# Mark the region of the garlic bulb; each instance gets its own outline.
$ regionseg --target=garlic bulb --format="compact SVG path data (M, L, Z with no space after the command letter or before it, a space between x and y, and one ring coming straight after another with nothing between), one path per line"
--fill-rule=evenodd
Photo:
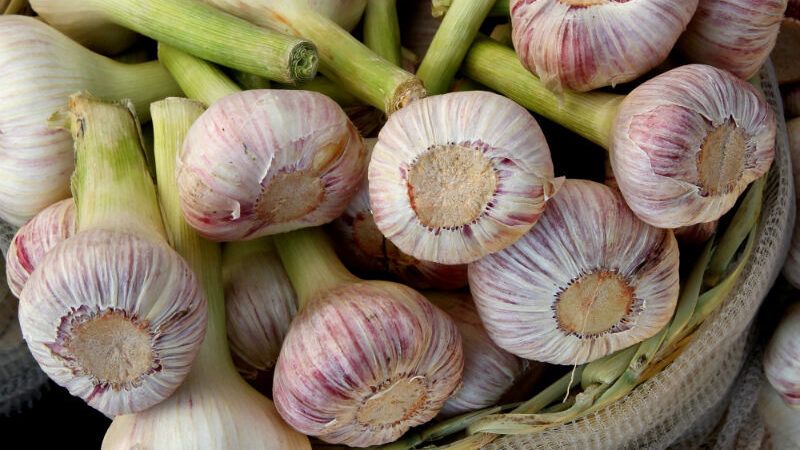
M411 287L419 289L457 289L467 285L467 265L446 265L433 262L421 261L404 253L382 235L375 223L369 203L368 181L365 177L360 189L341 216L332 223L332 228L336 236L336 247L337 253L349 268L361 273L379 278L389 274ZM377 139L367 139L367 160L371 160L371 153Z
M300 82L314 78L317 70L318 56L315 48L310 42L262 28L196 0L31 0L31 6L40 16L45 17L56 26L66 25L65 33L97 35L95 30L112 30L121 26L199 57L225 66L262 76L272 80L290 83ZM66 11L70 11L65 21L61 20Z
M452 320L415 291L403 285L380 281L365 281L355 278L341 265L325 235L318 229L304 229L276 237L276 245L297 294L300 310L286 337L275 369L273 399L282 417L297 430L327 442L359 447L384 444L395 440L411 427L425 423L436 415L444 403L461 385L463 358L460 336Z
M78 91L89 91L93 94L107 99L130 98L139 109L158 99L181 92L172 78L157 62L128 65L117 62L89 51L43 23L29 16L0 16L0 175L0 219L19 227L47 206L69 196L69 178L74 166L72 143L68 132L53 129L48 126L48 118L67 103L68 96ZM141 118L149 117L145 111Z
M537 122L524 108L497 94L477 91L453 93L422 99L393 114L381 131L369 165L369 195L375 222L382 233L403 252L418 259L445 264L464 264L500 250L514 242L534 225L545 207L545 201L557 191L549 149Z
M270 237L266 237L257 240L227 243L223 255L223 277L227 323L228 341L240 372L248 379L255 379L259 374L270 371L276 363L282 342L297 311L296 298L295 294Z
M326 96L308 91L254 90L229 95L217 101L194 123L187 136L178 158L176 175L181 196L181 206L188 222L206 238L223 241L248 239L326 223L340 215L358 188L365 169L363 140L340 107Z
M665 59L697 8L698 0L533 0L511 0L510 7L514 46L523 65L539 76L549 89L559 91L565 89L582 92L633 80L658 65Z
M779 84L793 83L800 81L800 68L797 63L800 45L800 0L789 0L787 6L774 47L771 52L770 57L773 63Z
M796 287L800 287L800 223L795 221L794 231L786 260L784 264L783 273L787 280ZM800 198L798 191L800 188L800 118L796 118L787 122L787 134L788 134L795 187L796 203Z
M787 405L800 410L800 349L800 310L800 306L794 304L785 314L772 337L764 357L764 370L767 378L772 386L776 390Z
M767 383L763 383L760 390L757 405L757 409L762 420L768 432L768 445L762 448L768 448L774 450L790 450L800 448L800 412L796 409L788 407L781 399L777 392Z
M82 45L101 54L113 55L122 52L133 44L137 37L135 32L122 26L109 22L102 13L94 10L89 2L73 2L61 0L32 0L32 5L42 19L48 24Z
M46 255L23 288L20 299L19 317L23 335L35 359L51 379L105 414L111 416L147 409L171 395L187 375L205 334L206 303L196 277L180 256L171 249L166 241L154 187L143 157L135 115L124 105L104 103L79 95L70 98L69 126L75 140L76 170L73 180L76 201L78 230L75 235L57 245Z
M107 432L101 447L106 450L113 449L193 449L222 450L235 449L310 450L308 439L290 428L280 419L272 403L244 382L236 372L228 352L225 325L225 300L223 294L220 250L218 245L201 239L185 222L180 211L177 189L174 178L175 156L190 125L203 112L202 104L188 100L174 98L152 104L155 133L155 149L159 194L169 235L177 250L185 257L195 273L199 274L208 300L208 331L197 359L188 378L170 398L146 411L116 417Z
M711 65L726 70L743 79L747 79L756 74L773 49L788 0L700 0L695 14L678 43L679 47L690 61Z
M679 243L686 245L694 245L705 242L713 236L717 229L719 220L677 228L674 231L675 236Z
M42 258L55 246L73 235L76 229L75 218L75 204L72 197L58 202L46 208L18 230L11 242L7 253L6 272L9 287L12 293L18 298L30 275L41 262Z
M505 350L524 358L557 364L583 364L639 342L657 333L672 317L679 293L678 254L677 243L671 231L649 226L635 217L617 191L598 183L580 180L567 180L548 206L536 226L513 245L502 251L487 256L469 266L470 287L479 313L492 340Z
M462 345L464 353L463 387L449 399L440 412L439 417L448 417L488 407L497 403L501 398L523 375L535 377L537 373L530 373L531 366L527 360L520 359L497 346L490 338L486 331L470 296L465 293L426 292L425 296L438 307L445 311L454 321L462 338Z
M543 82L521 67L513 51L489 39L478 37L466 57L463 68L464 74L609 150L614 174L625 199L636 215L649 224L662 228L675 228L717 220L730 209L748 184L764 175L773 162L775 139L775 115L760 93L751 85L723 71L704 65L688 65L671 70L645 82L625 97L603 92L555 94L547 89Z

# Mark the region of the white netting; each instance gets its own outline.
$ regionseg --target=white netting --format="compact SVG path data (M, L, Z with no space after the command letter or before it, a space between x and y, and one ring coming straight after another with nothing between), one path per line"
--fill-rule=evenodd
M762 301L778 275L786 255L793 227L795 200L785 123L779 118L775 162L768 178L756 246L752 256L731 295L704 323L681 355L660 373L638 387L625 398L597 413L534 435L506 436L485 447L491 449L578 448L583 449L666 448L685 436L709 435L726 411L725 397L733 384L747 356L748 327ZM762 88L768 101L772 104L778 118L784 117L773 67L769 63L761 70ZM731 430L736 424L730 423Z
M40 393L47 379L31 355L26 344L23 340L17 317L17 300L8 288L5 276L5 264L0 260L0 274L1 278L0 283L0 416L14 413L20 409L29 405ZM10 225L0 222L0 249L3 255L3 262L15 230Z

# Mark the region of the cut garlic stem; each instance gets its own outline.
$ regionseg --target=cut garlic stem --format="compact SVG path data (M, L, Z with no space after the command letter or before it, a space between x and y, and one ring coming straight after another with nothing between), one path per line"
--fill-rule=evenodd
M303 229L276 237L276 245L290 279L297 293L300 310L285 339L275 370L273 398L283 418L301 432L318 437L326 442L361 447L394 441L412 427L427 422L437 414L446 400L460 387L463 362L461 339L452 320L415 291L400 284L378 281L362 281L350 274L338 260L328 239L320 229Z
M85 95L70 96L70 109L64 119L75 141L76 170L73 176L73 191L76 201L78 233L50 250L22 290L19 314L23 335L39 365L54 381L105 414L110 416L144 410L164 400L183 382L199 349L206 330L206 304L197 279L181 257L168 246L152 180L143 157L138 126L130 104L103 103Z
M774 158L775 134L775 116L759 92L751 85L723 71L704 65L689 65L674 69L645 82L625 97L595 92L583 94L565 92L559 95L550 92L541 81L523 69L512 50L488 39L478 38L465 59L464 74L480 82L609 150L612 164L620 189L631 208L641 219L654 226L672 228L716 220L729 210L748 185L766 173Z
M401 67L402 60L400 38L400 28L397 13L396 0L367 0L363 31L365 45L377 54L396 66Z
M312 79L317 71L318 57L315 47L307 41L281 34L255 25L198 1L185 0L34 0L30 3L35 11L44 18L56 18L74 9L84 11L87 22L76 22L73 29L90 29L101 24L101 20L128 28L202 58L236 69L257 74L276 81L295 82Z
M200 101L209 106L222 97L238 92L242 90L219 69L209 62L202 60L163 43L158 43L158 59L170 73L188 98Z
M557 364L580 364L591 361L651 337L667 324L673 313L678 299L678 247L672 232L652 227L636 218L616 191L598 183L579 180L567 180L558 195L551 200L537 225L512 246L469 265L470 287L483 322L495 343L510 352L524 358Z
M443 264L461 264L470 262L510 245L535 224L544 207L545 201L557 192L559 180L555 180L548 146L535 119L519 105L497 94L476 91L452 93L423 99L392 115L380 133L369 166L370 201L376 225L387 238L403 252L418 259Z
M200 238L184 220L180 211L177 187L174 180L175 158L181 142L190 126L204 110L201 103L174 98L152 104L155 132L155 148L159 195L170 240L201 280L208 300L208 330L199 355L188 378L170 398L148 410L135 414L120 416L113 421L103 441L103 449L157 448L166 449L202 448L212 450L243 449L305 450L311 448L307 438L288 427L279 417L272 403L245 383L234 368L227 345L220 249L218 245Z

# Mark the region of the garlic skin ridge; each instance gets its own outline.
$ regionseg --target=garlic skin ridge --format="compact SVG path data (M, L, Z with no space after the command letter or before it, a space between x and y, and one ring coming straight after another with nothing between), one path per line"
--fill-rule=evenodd
M131 233L93 229L77 234L58 245L45 255L39 269L33 272L21 294L19 312L23 335L35 359L51 379L105 414L112 416L147 409L167 397L177 388L187 375L205 333L206 314L205 301L196 278L184 261L164 243L155 243ZM115 347L97 348L94 356L87 354L77 359L115 367L124 363L137 369L141 374L131 373L124 384L102 379L81 369L71 348L71 338L84 346L91 345L92 334L84 330L85 338L79 340L77 331L84 322L101 317L115 321L129 335L136 335L136 344L150 348L145 354L139 346L131 350L130 340L126 338L126 351L135 353L120 353ZM114 336L114 329L100 330L108 336ZM126 274L125 280L117 279L115 274ZM71 275L77 271L85 275L80 278Z
M788 406L800 411L800 349L800 310L800 306L795 304L791 306L782 318L770 341L764 356L764 371L767 379ZM794 414L800 414L797 410Z
M639 86L622 101L614 125L611 149L611 163L620 189L627 203L640 219L657 227L674 228L717 220L732 207L749 184L767 172L773 161L776 129L774 113L753 86L711 66L693 64L677 68L656 77ZM708 146L709 154L704 153L704 146Z
M358 188L366 167L363 139L339 106L325 95L307 91L271 90L251 90L229 95L215 102L193 125L178 156L176 174L181 196L181 207L188 223L204 237L216 241L244 240L323 224L331 221L341 214Z
M633 80L659 64L665 59L695 12L698 0L639 0L635 1L615 0L515 0L510 3L513 43L521 63L535 74L553 91L569 90L584 92Z
M580 364L591 361L651 337L667 324L674 312L679 292L678 247L672 231L649 226L634 216L617 191L598 183L581 180L567 180L559 192L550 202L536 226L512 246L469 265L470 288L482 321L493 341L506 351L526 359L564 365Z
M489 92L475 91L444 94L419 100L392 114L380 133L368 169L370 202L376 224L384 236L405 253L418 259L443 264L464 264L500 250L515 241L534 225L545 207L545 201L556 193L560 180L555 180L549 148L536 120L523 108L507 98Z
M242 254L238 254L230 247L235 246L245 247L257 241L248 241L244 243L228 243L223 253L223 276L228 340L231 352L235 357L237 368L246 379L255 379L260 372L264 373L273 369L278 357L283 340L297 311L297 302L295 293L273 244L267 243L252 250L241 248Z
M748 79L756 74L773 49L787 5L787 0L700 0L695 14L678 43L680 50L693 62L711 65L728 71L742 79Z
M18 230L11 242L7 253L6 268L7 281L10 291L18 298L30 275L39 264L44 256L56 245L72 236L76 231L76 225L75 204L72 197L58 202L46 208Z

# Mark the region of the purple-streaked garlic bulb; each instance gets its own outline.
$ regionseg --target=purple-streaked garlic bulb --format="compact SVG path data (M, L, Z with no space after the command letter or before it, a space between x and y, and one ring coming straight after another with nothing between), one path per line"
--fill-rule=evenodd
M289 329L290 324L297 311L296 297L270 236L254 240L237 242L226 244L223 255L223 281L224 285L228 341L238 369L247 380L254 380L260 375L270 372L274 368L283 340Z
M769 382L778 393L786 404L800 411L800 305L795 304L791 306L782 318L766 350L764 358L764 372Z
M713 236L717 229L719 220L676 228L674 231L675 236L679 243L686 245L694 245L705 242Z
M111 55L119 53L132 45L137 37L136 33L122 26L110 22L101 14L94 9L89 2L79 2L60 0L32 0L31 4L39 16L48 24L82 45L99 53Z
M536 226L512 246L469 265L469 282L478 311L489 334L500 347L523 358L557 364L583 364L639 342L657 333L672 318L679 292L678 247L672 231L653 227L639 220L627 206L617 191L598 183L581 180L567 180L551 201Z
M800 82L800 67L797 63L800 53L800 0L789 0L787 6L774 47L770 56L773 63L779 84L783 84Z
M488 92L475 91L452 93L430 97L414 102L391 116L379 135L369 166L369 197L376 225L385 236L403 252L418 259L445 264L464 264L500 250L513 243L533 226L544 209L546 200L557 190L549 148L535 119L523 108L507 98Z
M665 59L697 8L698 0L513 0L510 4L514 46L523 65L540 77L548 88L558 91L564 89L582 92L633 80L658 65Z
M795 226L787 258L784 264L783 273L789 282L796 287L800 287L800 221L795 221ZM800 118L796 118L787 122L787 130L788 134L795 187L796 203L800 198L800 163Z
M384 444L396 440L411 427L423 424L434 418L445 402L461 385L463 362L461 339L455 324L446 314L431 304L419 293L403 285L381 281L364 281L353 276L339 262L327 237L318 229L303 229L276 237L276 245L297 294L300 309L286 337L275 369L273 399L281 416L298 431L330 443L361 447Z
M72 236L75 232L75 204L72 198L68 198L52 205L45 209L18 230L11 242L8 250L6 264L6 273L9 288L15 296L19 296L30 275L40 263L42 259L53 247Z
M425 296L438 307L445 311L454 321L462 338L462 345L464 352L463 386L449 399L440 412L439 417L448 417L488 407L497 403L501 398L523 375L536 376L531 370L532 366L529 361L517 357L507 352L495 344L490 338L483 325L470 295L465 293L426 292Z
M364 141L339 105L324 95L308 91L276 90L252 90L229 95L218 100L194 123L187 136L178 159L176 174L181 196L181 206L188 222L206 238L219 241L244 240L319 225L332 221L342 213L360 185L366 167Z
M467 265L446 265L420 260L405 254L381 234L375 223L369 202L368 180L364 179L360 189L343 214L332 223L333 230L336 235L336 251L349 268L357 272L372 276L390 275L413 288L420 289L457 289L467 285ZM370 160L371 152L377 140L367 138L367 160Z
M787 0L700 0L695 14L678 43L681 50L692 62L707 64L726 70L741 78L746 79L756 74L772 50L776 40L787 4Z
M67 132L50 128L47 120L59 109L67 105L69 95L79 91L87 91L99 97L113 99L130 98L135 103L143 119L149 117L146 107L152 101L166 96L179 94L180 90L168 72L157 62L137 64L123 64L89 51L39 20L23 15L0 16L0 219L14 225L21 226L46 207L69 196L69 179L74 167L72 140Z
M611 143L611 162L620 190L631 209L645 222L661 227L674 228L717 220L734 205L739 196L749 184L767 172L774 158L775 134L775 115L760 93L751 85L724 72L705 65L687 65L662 74L639 86L621 102L613 128Z
M75 141L76 169L72 179L77 215L78 232L48 252L25 284L20 297L19 318L23 336L39 365L51 379L105 414L111 416L144 410L169 397L185 379L200 348L206 330L207 306L198 280L186 262L168 245L152 179L148 171L141 146L139 128L129 104L102 103L86 95L70 96L68 126Z

